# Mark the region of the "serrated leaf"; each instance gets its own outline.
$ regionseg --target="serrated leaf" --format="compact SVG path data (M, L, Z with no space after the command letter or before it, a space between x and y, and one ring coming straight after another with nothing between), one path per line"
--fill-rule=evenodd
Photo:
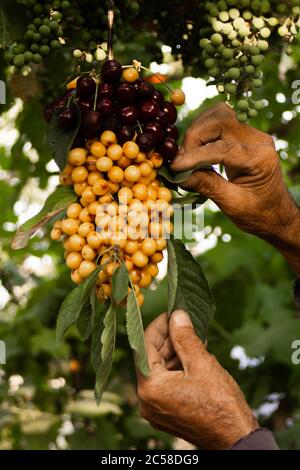
M62 212L73 202L77 201L77 196L71 187L67 186L59 186L47 199L43 207L40 212L20 226L12 242L12 249L20 249L26 247L30 238L35 234L37 230L46 224L52 219Z
M101 363L99 360L98 367L96 373L95 396L97 402L99 405L112 368L114 349L115 351L116 331L116 306L112 303L106 313L103 322L103 328L101 336Z
M121 302L124 299L128 292L129 276L128 272L124 263L122 263L115 271L113 275L112 282L112 294L113 300L117 303Z
M10 46L24 35L28 23L26 14L28 10L26 6L19 3L13 0L0 0L0 46L5 47Z
M64 130L61 126L59 120L59 114L62 110L56 110L53 115L48 128L47 139L49 147L52 153L54 159L56 163L61 171L65 168L67 160L67 156L70 150L80 127L81 121L81 115L79 107L76 103L72 103L72 107L73 107L76 113L76 122L74 126L69 130Z
M91 353L91 362L96 374L101 364L101 347L102 349L101 337L104 326L103 320L105 314L108 310L111 302L109 298L105 303L98 303L99 307L96 312L95 320L93 330L92 336Z
M150 372L148 362L145 341L144 336L144 332L141 314L140 310L135 293L132 291L127 298L127 309L126 316L127 320L126 325L129 342L131 347L135 353L135 359L136 365L143 375L148 376Z
M92 309L90 301L90 297L89 297L79 316L79 317L76 322L76 326L81 340L85 341L91 336L93 328L92 319Z
M85 311L87 302L90 298L90 293L97 280L99 272L102 270L105 265L104 264L96 268L85 281L72 291L65 299L60 309L57 320L57 327L56 331L57 339L58 344L61 344L65 333L71 325L77 322L81 314Z
M210 321L213 317L215 312L215 302L204 274L199 263L194 259L181 240L171 238L168 242L168 290L169 294L168 303L168 309L169 313L178 309L182 309L189 313L196 332L202 341L206 341L207 329Z

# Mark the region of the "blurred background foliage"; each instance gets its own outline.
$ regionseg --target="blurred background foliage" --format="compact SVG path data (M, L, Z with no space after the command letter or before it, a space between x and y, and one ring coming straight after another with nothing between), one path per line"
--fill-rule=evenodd
M96 406L92 393L94 377L89 360L89 344L80 341L74 329L69 331L64 346L57 348L55 337L55 322L61 302L73 287L63 260L63 247L51 241L47 230L40 231L25 250L13 251L10 244L17 225L38 210L58 182L58 174L46 144L46 127L42 115L45 103L59 95L74 66L71 52L65 47L50 57L40 66L35 66L27 77L17 75L3 62L3 50L0 51L0 77L7 85L6 105L1 104L0 131L0 280L0 338L6 342L7 363L0 368L0 449L156 449L183 448L187 445L151 428L138 414L133 363L124 328L123 317L119 317L117 349L108 389L100 406ZM292 298L293 274L279 254L265 243L236 229L209 201L205 208L205 229L199 229L189 247L201 263L216 297L217 312L209 332L209 348L236 379L263 425L275 431L279 443L283 448L300 449L300 367L291 364L292 342L300 337L300 319ZM187 93L187 105L182 109L179 124L182 135L197 114L219 99L213 88L205 86L205 73L195 58L199 53L198 41L193 32L186 44L178 37L191 14L197 15L189 3L166 0L163 7L160 2L142 2L142 11L135 21L126 25L127 38L115 44L115 55L124 65L136 58L176 83L180 82ZM285 44L276 40L264 64L264 87L259 93L269 104L251 124L274 136L287 182L295 197L300 199L299 171L300 163L299 127L300 105L292 102L292 84L299 76L300 48L297 40L291 56L284 54ZM167 307L167 283L163 263L159 281L147 291L143 312L145 326ZM184 58L184 66L169 50L177 43Z

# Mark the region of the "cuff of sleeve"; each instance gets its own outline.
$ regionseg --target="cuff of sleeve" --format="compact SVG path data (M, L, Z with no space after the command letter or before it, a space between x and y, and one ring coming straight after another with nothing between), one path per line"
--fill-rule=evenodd
M238 441L230 450L279 450L278 446L272 434L269 430L261 428L257 429Z

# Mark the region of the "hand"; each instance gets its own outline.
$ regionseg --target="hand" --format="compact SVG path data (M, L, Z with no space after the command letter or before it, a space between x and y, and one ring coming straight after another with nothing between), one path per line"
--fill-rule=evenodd
M196 170L182 186L183 188L196 191L212 199L229 218L239 227L245 231L263 238L280 250L299 276L300 274L300 243L298 235L300 230L300 211L291 197L285 184L279 161L272 138L266 134L238 121L233 110L224 103L220 103L209 110L200 115L187 132L179 153L173 162L172 167L173 171L181 171L194 169L201 164L220 164L224 166L228 181L215 171Z
M241 391L231 376L223 369L214 356L207 352L204 345L195 334L189 315L185 312L180 310L173 313L169 323L168 314L163 314L150 324L145 333L146 344L150 369L150 377L146 378L138 372L138 394L140 401L140 412L154 427L184 439L203 449L228 449L252 431L258 428L258 424L249 408Z

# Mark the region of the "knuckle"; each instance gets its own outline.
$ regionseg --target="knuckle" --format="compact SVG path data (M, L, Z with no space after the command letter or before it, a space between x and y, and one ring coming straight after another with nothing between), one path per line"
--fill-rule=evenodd
M140 404L139 407L139 412L142 417L146 420L149 421L149 413L147 407L146 407L142 404Z

